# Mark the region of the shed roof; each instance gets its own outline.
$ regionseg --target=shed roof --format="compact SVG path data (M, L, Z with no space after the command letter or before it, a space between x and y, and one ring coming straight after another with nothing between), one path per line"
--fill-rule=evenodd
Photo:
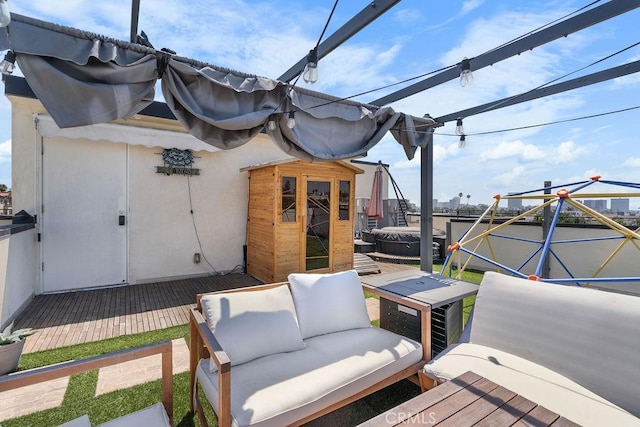
M240 169L240 172L248 171L290 163L301 162L318 164L335 163L343 167L352 171L356 174L363 174L364 170L355 166L350 163L346 161L339 160L335 161L324 162L310 162L290 157L288 158L280 159L258 164L244 167Z

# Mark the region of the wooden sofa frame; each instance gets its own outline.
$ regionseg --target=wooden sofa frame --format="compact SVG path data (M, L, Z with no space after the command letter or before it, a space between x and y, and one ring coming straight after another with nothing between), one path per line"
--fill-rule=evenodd
M93 370L134 360L157 354L162 354L162 403L172 426L173 424L173 389L172 344L170 340L146 345L100 355L80 360L75 360L7 375L0 377L0 392L6 391Z
M289 285L288 281L196 295L197 296L196 307L191 309L190 318L190 388L192 395L189 408L197 413L202 426L208 426L204 411L196 389L196 369L200 359L211 357L218 369L218 406L220 410L216 413L210 401L209 405L217 417L218 427L230 427L232 423L230 394L231 374L231 366L229 358L209 328L202 312L201 298L205 295L246 291L257 291L269 289L283 285ZM304 424L349 404L399 381L407 378L419 385L419 381L415 375L421 371L425 363L431 359L431 305L405 298L362 283L363 290L416 310L419 314L421 321L420 339L423 352L421 361L341 401L320 410L303 419L297 420L295 426Z

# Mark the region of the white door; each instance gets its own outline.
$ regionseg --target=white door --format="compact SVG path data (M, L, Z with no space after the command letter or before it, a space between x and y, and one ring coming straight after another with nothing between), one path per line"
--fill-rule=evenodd
M105 142L92 142L61 138L43 138L42 181L42 198L43 208L41 214L42 275L43 291L50 292L127 283L127 145Z

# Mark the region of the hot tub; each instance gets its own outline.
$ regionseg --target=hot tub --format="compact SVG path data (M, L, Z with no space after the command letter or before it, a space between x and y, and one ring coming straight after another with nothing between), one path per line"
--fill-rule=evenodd
M385 227L380 229L375 229L369 232L370 234L369 239L374 238L376 245L376 251L387 254L394 255L412 257L420 257L420 227ZM434 253L433 255L434 259L443 259L443 253L445 237L441 230L434 229Z

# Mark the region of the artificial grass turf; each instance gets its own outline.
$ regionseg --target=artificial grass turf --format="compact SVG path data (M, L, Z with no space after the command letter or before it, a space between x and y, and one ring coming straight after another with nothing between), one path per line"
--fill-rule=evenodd
M23 354L20 360L18 370L30 369L71 360L83 359L89 357L161 341L183 338L188 342L188 325L181 325L173 327L142 333L111 338L100 341L91 342L65 347L56 348L33 353Z
M95 397L97 381L97 370L71 376L62 406L1 422L2 427L55 426L76 418L86 413L94 425L141 409L161 401L161 380L157 380ZM79 359L169 339L188 338L188 326L184 325L155 331L126 336L23 355L20 365L21 370L57 363L68 360ZM309 427L331 425L354 425L365 421L419 394L419 387L406 379L400 382L335 411L310 423ZM199 425L194 414L189 411L189 372L184 372L173 376L174 422L175 427L189 427ZM209 423L213 426L217 425L215 417L209 407L205 404L206 398L200 390L200 398L204 405ZM373 321L373 325L378 327L379 321Z
M71 377L61 406L20 417L0 423L3 427L12 426L56 426L87 413L94 424L101 423L146 407L161 401L161 382L158 380L94 397L97 383L97 369ZM125 336L22 355L19 366L20 370L28 369L67 361L87 358L93 356L161 341L183 338L188 342L188 324L175 327ZM193 425L193 416L188 411L188 373L174 375L174 413L175 425L188 426Z

